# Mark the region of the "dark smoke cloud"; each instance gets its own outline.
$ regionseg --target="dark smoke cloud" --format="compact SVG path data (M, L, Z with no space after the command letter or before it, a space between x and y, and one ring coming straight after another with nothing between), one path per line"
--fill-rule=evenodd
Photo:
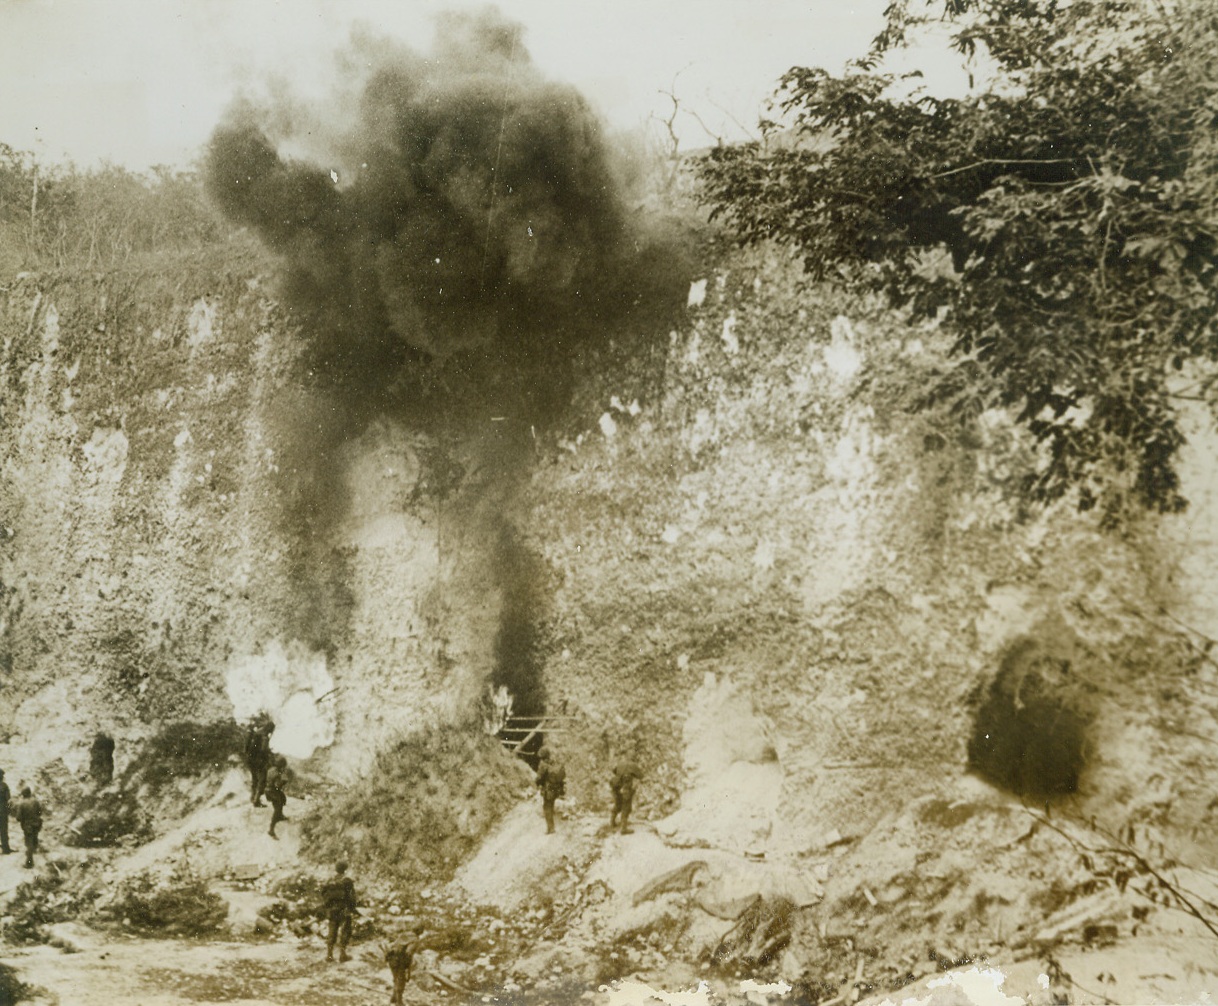
M299 587L299 632L320 646L343 635L349 614L348 572L330 534L347 509L346 484L335 466L344 444L382 414L437 433L437 465L425 478L433 486L455 459L440 457L449 443L475 444L481 479L504 499L527 473L539 431L564 408L588 346L627 331L634 343L666 338L670 313L683 305L687 276L674 242L657 238L627 206L615 157L587 103L571 88L545 80L529 60L520 27L491 12L442 18L434 47L426 55L363 32L339 54L340 84L329 102L309 104L282 90L262 105L239 101L211 138L206 165L207 189L226 214L256 232L284 261L282 305L294 315L306 348L299 371L285 376L269 421L281 458L286 526L294 530L293 576ZM525 712L544 708L535 614L543 599L539 576L521 574L520 585L501 584L504 614L496 642L495 684L508 684ZM534 567L509 535L495 553L495 567Z
M238 106L211 139L207 166L208 188L228 216L253 228L289 264L289 301L307 312L328 362L339 371L393 368L415 353L434 357L477 346L533 352L554 349L618 311L631 278L640 279L639 237L628 224L613 159L591 108L573 88L545 80L530 61L519 26L488 10L478 15L450 15L440 20L434 50L426 56L366 34L355 36L341 60L355 102L351 121L326 130L327 112L282 101L271 107ZM289 149L308 149L308 156L287 157Z

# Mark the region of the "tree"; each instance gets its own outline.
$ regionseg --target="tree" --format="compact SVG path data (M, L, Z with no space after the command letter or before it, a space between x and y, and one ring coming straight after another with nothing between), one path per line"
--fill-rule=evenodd
M1208 394L1218 353L1216 258L1218 240L1218 8L1197 0L893 0L870 53L837 78L820 69L795 67L784 76L776 97L777 121L763 123L763 141L712 151L701 163L704 200L748 242L773 238L798 248L811 275L877 293L912 313L939 316L953 343L949 365L936 373L915 407L942 408L966 423L991 407L1011 408L1041 445L1040 462L1022 485L1029 498L1044 502L1071 495L1084 510L1099 504L1110 522L1134 506L1174 512L1185 507L1174 462L1182 442L1177 403L1188 373ZM987 82L963 98L936 98L915 87L916 76L880 72L887 55L914 47L928 23L945 22L954 48ZM949 253L952 268L927 268L928 255Z

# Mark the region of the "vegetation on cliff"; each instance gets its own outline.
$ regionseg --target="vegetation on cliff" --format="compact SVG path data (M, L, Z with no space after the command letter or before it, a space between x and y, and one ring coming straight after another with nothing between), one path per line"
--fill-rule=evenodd
M1215 109L1218 98L1218 19L1207 4L1036 0L896 0L870 53L839 78L817 68L795 67L782 79L777 116L757 142L714 150L704 161L705 200L746 241L777 239L798 248L809 271L882 296L916 315L939 316L956 341L950 359L924 386L919 404L970 425L992 407L1011 408L1043 448L1025 475L1021 491L1039 502L1072 495L1083 510L1097 505L1110 522L1133 505L1174 512L1185 506L1176 469L1182 370L1194 379L1188 394L1213 403L1211 366L1218 357L1218 180ZM963 98L937 98L880 67L890 54L923 42L939 18L982 85Z
M113 164L89 169L39 163L34 157L0 142L0 264L6 277L21 269L37 271L67 269L102 270L130 264L142 257L198 248L219 241L229 229L219 212L207 201L196 172L159 167L146 176Z

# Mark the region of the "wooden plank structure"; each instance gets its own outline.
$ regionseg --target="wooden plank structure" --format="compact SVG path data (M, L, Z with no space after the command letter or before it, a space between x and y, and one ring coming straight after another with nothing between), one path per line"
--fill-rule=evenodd
M511 754L520 754L524 748L532 739L540 734L555 735L569 732L576 722L577 717L566 715L543 715L537 716L516 716L508 718L499 733L501 741Z

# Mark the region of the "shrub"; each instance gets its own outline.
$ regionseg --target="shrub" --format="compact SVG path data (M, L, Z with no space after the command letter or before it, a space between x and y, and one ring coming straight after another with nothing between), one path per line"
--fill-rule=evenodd
M513 803L504 796L528 780L523 765L505 752L499 742L472 725L468 727L429 728L382 752L359 786L340 792L303 825L304 848L314 858L387 866L395 878L407 884L448 877Z
M168 725L147 741L139 756L124 776L125 785L133 775L138 775L143 782L153 786L161 786L180 776L198 776L209 770L223 768L230 758L242 751L243 737L240 727L233 719L208 723L179 722Z
M227 916L227 904L221 897L210 890L205 882L188 871L178 871L164 883L150 874L141 874L126 882L119 894L106 909L106 915L113 921L122 923L144 934L166 936L201 936L213 934L221 928Z
M30 987L18 979L15 970L6 964L0 963L0 1006L11 1006L30 998Z
M142 843L153 836L149 816L142 808L134 792L128 790L117 793L105 792L87 795L77 807L77 822L65 837L66 844L76 847L111 847L119 845L128 837Z
M39 875L18 887L8 909L10 920L4 928L5 940L17 944L30 944L47 942L46 927L62 922L82 919L92 914L98 892L93 888L70 890L62 872L49 875Z

